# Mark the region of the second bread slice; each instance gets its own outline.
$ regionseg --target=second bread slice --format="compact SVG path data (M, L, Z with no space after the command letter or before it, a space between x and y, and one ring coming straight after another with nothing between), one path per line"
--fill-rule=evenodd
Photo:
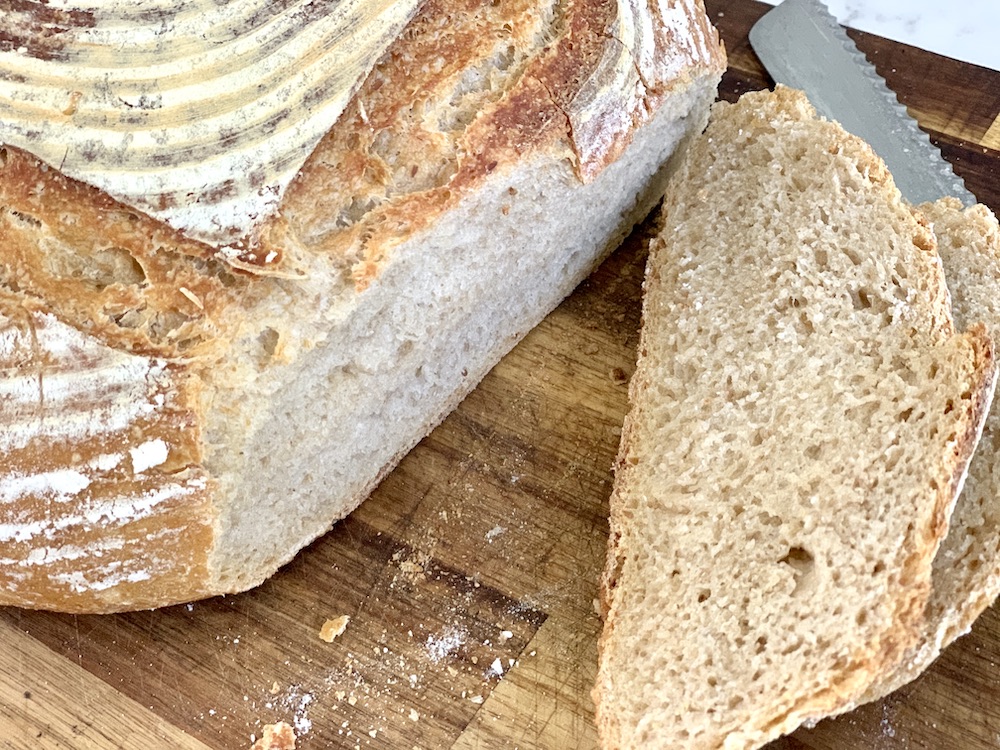
M873 700L888 694L915 678L934 661L945 647L970 630L974 621L996 598L1000 590L1000 470L996 467L1000 448L1000 410L995 399L980 442L969 468L968 477L951 518L948 534L934 559L931 592L926 609L922 635L895 670L882 676L869 690L865 698ZM1000 225L990 210L981 204L965 209L955 198L944 198L935 203L920 205L919 210L932 223L952 297L956 324L960 326L973 321L982 321L995 334L1000 328Z
M717 105L710 128L689 152L666 197L662 235L651 247L639 357L611 503L611 538L604 584L606 619L595 698L604 747L754 748L809 720L846 710L915 643L930 588L931 567L990 401L995 373L991 341L981 324L956 334L935 241L923 217L903 204L885 168L864 143L816 116L802 95L780 87L777 92L746 95L737 106Z

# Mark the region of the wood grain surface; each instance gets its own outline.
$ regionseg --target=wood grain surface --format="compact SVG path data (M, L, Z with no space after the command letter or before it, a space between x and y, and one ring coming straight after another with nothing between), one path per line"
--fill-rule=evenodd
M362 507L260 588L249 593L156 611L109 616L68 616L0 608L0 748L231 750L250 747L266 725L285 720L297 730L299 748L550 749L596 747L590 698L600 624L594 606L607 532L607 501L637 340L646 228L640 228L605 264L498 365L452 416L410 454ZM1000 748L1000 610L993 608L918 681L882 701L772 744L770 750L945 749ZM853 35L983 202L1000 211L1000 75L871 36ZM710 15L724 35L732 64L719 93L727 100L770 83L746 42L748 27L769 7L751 0L708 0ZM326 619L350 615L345 632L329 644L318 636Z

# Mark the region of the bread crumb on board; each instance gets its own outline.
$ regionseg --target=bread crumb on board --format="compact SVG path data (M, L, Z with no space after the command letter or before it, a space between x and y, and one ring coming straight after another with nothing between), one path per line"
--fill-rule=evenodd
M266 725L263 729L263 735L252 746L251 750L295 750L296 746L296 736L294 731L290 725L283 721L272 725Z
M349 615L343 615L334 619L330 619L326 620L320 631L319 635L321 639L329 643L339 636L345 631L350 619Z

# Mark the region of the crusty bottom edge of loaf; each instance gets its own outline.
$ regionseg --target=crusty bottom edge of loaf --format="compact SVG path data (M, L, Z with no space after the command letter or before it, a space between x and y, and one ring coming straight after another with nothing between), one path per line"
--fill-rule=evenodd
M381 278L364 294L359 306L322 346L304 355L259 423L260 427L243 448L218 454L207 468L219 481L220 515L211 559L209 588L212 593L235 593L260 584L308 544L357 507L385 475L474 388L489 370L609 254L659 200L672 164L668 159L684 138L703 130L719 77L708 73L672 94L649 124L638 130L630 147L592 183L580 185L567 161L546 155L527 161L506 174L491 175L484 187L427 230L398 247Z

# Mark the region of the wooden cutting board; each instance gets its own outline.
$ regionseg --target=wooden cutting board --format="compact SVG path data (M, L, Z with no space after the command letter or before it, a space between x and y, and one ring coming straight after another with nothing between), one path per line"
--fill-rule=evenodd
M265 725L284 720L296 728L300 748L455 748L595 748L590 697L600 625L594 606L607 532L607 500L638 332L644 245L641 228L570 298L506 357L450 418L410 454L365 504L265 585L250 593L152 612L83 617L0 609L0 749L113 748L208 750L248 749ZM770 749L1000 748L1000 609L993 608L918 681L875 704L773 744ZM862 46L982 201L1000 212L1000 75L870 36L855 34ZM727 99L770 83L747 44L748 27L769 7L747 0L708 0L709 13L722 32L732 61L720 94ZM330 644L318 637L325 620L349 615L345 631Z

